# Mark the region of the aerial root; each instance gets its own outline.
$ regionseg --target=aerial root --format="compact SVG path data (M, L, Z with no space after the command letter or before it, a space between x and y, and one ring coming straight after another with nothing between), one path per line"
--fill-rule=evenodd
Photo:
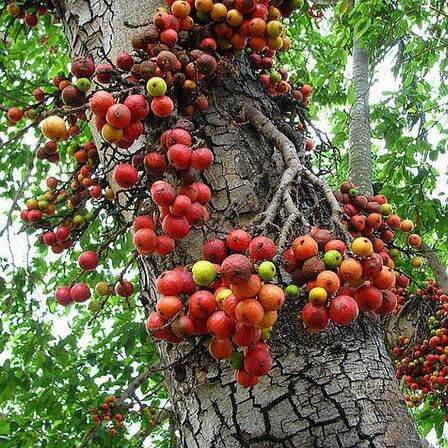
M346 228L342 223L342 213L339 204L336 199L331 188L327 185L325 181L316 176L316 175L306 168L304 168L303 174L306 179L310 182L310 184L319 189L323 194L330 208L331 216L331 220L335 227L338 231L340 237L347 243L351 242Z
M272 224L285 203L288 197L291 199L291 183L294 181L298 174L298 169L289 167L284 172L281 178L279 186L271 200L267 209L256 216L253 223L258 230L262 232L267 230L268 226Z
M292 199L292 185L297 179L300 186L306 182L322 193L329 208L331 222L341 238L347 242L349 241L349 236L341 221L342 213L338 203L331 189L323 180L318 177L300 161L296 146L276 127L272 121L259 110L251 106L247 106L243 112L246 120L268 141L281 153L286 168L279 181L278 188L266 210L257 215L253 222L255 228L260 231L266 231L269 226L273 226L274 221L283 208L288 214L286 221L281 230L279 244L284 247L287 241L289 233L295 222L300 219L302 224L307 228L307 224L299 207Z
M278 242L278 254L282 254L288 242L289 235L294 226L295 223L299 221L302 227L307 227L308 225L302 213L298 208L294 202L289 192L285 196L285 207L288 212L288 216L281 230Z

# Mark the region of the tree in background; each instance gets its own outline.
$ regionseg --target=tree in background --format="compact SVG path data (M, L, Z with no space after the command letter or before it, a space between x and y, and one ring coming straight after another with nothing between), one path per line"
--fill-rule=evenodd
M428 243L433 238L442 261L446 261L446 209L441 201L433 195L438 177L434 162L446 153L446 97L447 93L446 76L446 32L443 26L447 18L443 2L360 2L355 6L345 1L339 1L330 9L325 4L320 7L321 14L325 14L326 21L309 21L298 15L293 16L288 32L297 36L290 51L283 56L284 60L293 67L292 73L293 79L308 80L314 88L311 116L328 107L334 137L330 143L340 148L348 141L349 119L353 104L365 90L366 86L359 86L357 96L349 77L344 76L349 57L352 53L352 36L356 36L369 56L371 82L381 86L381 81L391 70L397 84L397 90L385 92L380 100L372 103L370 117L373 142L373 153L374 163L373 178L379 188L397 204L399 212L411 217L426 229L432 229L427 233ZM347 160L343 160L335 177L341 182L348 170ZM307 60L316 61L306 65Z
M303 135L308 123L309 85L290 86L283 71L259 72L272 66L275 49L288 49L277 14L289 15L294 4L269 5L240 2L224 4L174 2L171 6L172 16L150 4L135 5L122 1L112 3L58 4L56 10L69 44L74 78L67 78L64 40L45 15L28 40L36 49L32 57L21 43L20 8L2 16L9 46L4 73L9 86L4 108L16 128L5 128L4 172L24 171L19 186L9 193L13 202L7 225L31 182L38 182L22 214L28 233L37 227L42 236L27 265L13 270L5 259L4 335L1 342L10 353L2 369L4 413L1 429L9 446L63 445L139 446L150 436L164 446L365 446L423 446L406 411L377 321L362 314L348 327L332 325L323 333L310 335L328 324L327 307L315 304L328 299L331 321L344 325L356 316L340 319L330 310L335 298L344 295L358 309L349 289L335 295L332 286L314 288L309 284L311 319L303 312L304 329L299 315L307 292L298 293L288 277L301 286L321 272L341 271L338 259L322 256L329 238L351 247L356 258L346 256L352 265L370 254L352 247L335 196L321 178L335 158L324 150L316 151L315 162L308 155L313 143ZM88 300L91 293L83 278L97 288L88 310L71 305L65 312L72 331L63 338L53 337L48 311L54 312L55 303L29 299L57 288L56 299L61 305ZM239 344L235 324L226 311L213 309L206 324L204 307L215 288L214 308L231 293L247 307L234 316L252 342ZM290 29L302 26L312 37L317 7L296 5ZM238 373L235 384L233 367L206 354L210 337L187 337L181 344L153 343L141 322L149 315L147 326L154 338L176 342L188 335L215 335L209 350L215 358L231 356ZM347 42L327 54L341 54L350 43L350 26L356 25L359 39L370 29L363 15L354 14L343 33ZM39 122L48 140L39 141L36 150L25 147L27 132ZM342 74L335 69L333 79L323 71L316 77L314 102L331 103L320 88L324 79L335 80ZM140 294L134 295L128 272L132 266L139 266ZM271 331L258 331L260 302L264 330L272 326L284 297L278 283L289 294ZM260 278L280 302L273 305L261 292ZM308 258L315 264L305 278L303 266L288 266ZM34 26L33 4L26 4L25 24ZM141 429L129 439L123 419L130 425L137 422ZM66 263L47 255L45 245L57 254L65 250ZM59 162L43 187L47 162ZM345 184L341 193L361 197L351 184ZM352 8L341 3L334 8L342 17ZM25 83L16 83L17 61L23 61L20 67ZM210 261L220 264L222 284L215 284L216 268ZM48 87L47 67L54 67L53 88ZM91 143L86 119L91 119L95 143ZM181 295L187 304L175 299L162 300L159 296ZM158 275L177 266L183 274ZM249 44L252 54L233 54ZM251 385L270 370L253 389L240 387ZM339 89L336 103L347 101ZM234 266L224 263L229 257L239 262ZM67 262L77 258L81 270ZM10 178L2 180L4 189L11 185ZM178 315L184 304L190 314ZM362 53L362 40L353 45ZM253 287L258 300L246 292ZM19 117L24 109L30 122ZM306 255L299 248L311 244ZM318 40L325 46L329 40L324 36ZM34 102L22 92L34 93ZM250 29L239 28L243 19ZM292 64L293 72L305 67ZM267 339L270 349L258 341ZM363 10L363 1L353 11ZM42 43L48 51L37 50Z

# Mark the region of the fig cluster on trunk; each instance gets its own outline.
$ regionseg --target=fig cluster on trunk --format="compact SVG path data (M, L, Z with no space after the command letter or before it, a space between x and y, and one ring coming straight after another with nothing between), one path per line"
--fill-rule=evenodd
M156 339L177 343L188 337L210 335L209 348L210 354L217 360L229 359L236 371L235 380L245 387L251 387L258 383L259 377L267 374L270 370L273 362L266 342L277 319L277 315L285 300L285 294L282 288L270 282L274 279L276 272L275 264L271 261L276 252L276 245L269 237L259 236L252 238L243 229L236 229L229 232L226 239L216 239L207 241L203 247L204 259L196 262L191 269L180 266L161 274L155 284L160 297L157 302L155 311L150 314L146 322L147 331Z

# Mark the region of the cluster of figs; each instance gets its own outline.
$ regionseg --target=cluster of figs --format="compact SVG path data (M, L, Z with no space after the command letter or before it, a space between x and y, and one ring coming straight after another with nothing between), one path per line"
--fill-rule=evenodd
M73 246L76 235L90 220L78 210L86 208L87 200L115 200L117 189L129 195L142 194L142 185L147 185L142 211L132 222L132 238L135 249L142 256L167 255L173 252L178 241L186 237L193 227L204 227L209 217L208 204L213 196L211 190L201 179L201 173L214 165L214 155L192 124L172 123L175 115L191 118L207 109L211 83L229 75L229 63L243 52L269 94L274 95L291 94L294 99L306 106L313 90L307 83L293 88L284 69L275 69L275 54L291 47L281 19L301 5L294 1L272 2L265 0L174 0L156 10L151 24L137 30L131 40L133 52L119 52L114 62L95 63L89 55L72 60L70 79L59 75L53 81L61 108L55 114L35 117L48 140L41 152L42 158L54 163L59 160L58 145L79 133L78 121L91 117L105 144L117 149L123 160L114 167L115 192L106 186L96 169L101 158L92 142L69 146L77 166L71 184L63 188L54 177L47 179L48 190L39 198L29 200L21 218L28 224L45 228L40 240L56 253ZM174 343L190 336L210 335L209 351L217 359L229 359L236 370L236 380L244 386L254 386L271 369L272 359L266 342L286 298L297 298L305 289L308 299L302 311L304 326L312 334L323 330L330 324L347 325L357 318L359 311L385 314L395 312L398 303L396 291L407 286L410 279L394 270L394 250L390 244L397 228L408 234L407 241L412 248L420 246L421 238L412 232L414 224L395 215L385 196L364 197L352 183L346 181L335 194L343 209L343 222L352 237L350 242L335 239L328 230L313 228L308 235L298 236L281 256L283 268L294 282L284 289L273 283L277 269L273 261L277 251L275 243L266 236L252 237L242 229L231 230L225 239L215 239L205 242L203 258L191 267L177 267L162 274L156 282L160 296L155 311L147 318L147 329L156 338ZM56 299L61 305L87 301L91 295L90 287L83 281L57 288ZM116 284L98 283L95 288L98 295L108 297L112 292L127 298L133 291L132 284L120 278ZM166 125L150 149L122 155L152 127L162 127ZM101 249L82 252L77 261L84 274L96 270L102 253ZM54 217L58 200L69 210L62 222L54 223ZM18 123L25 113L18 108L8 110L9 122ZM40 88L33 95L41 107L45 103L45 96ZM53 217L52 228L41 223ZM419 257L413 257L412 264L418 267Z
M436 306L434 313L427 319L428 337L418 337L410 341L409 337L400 336L392 352L394 357L396 376L408 390L406 401L409 407L413 408L421 404L424 398L429 395L436 400L440 400L439 405L446 411L448 407L446 396L448 381L448 293L440 288L434 280L429 280L415 292L416 297L420 300ZM444 417L448 421L448 411Z
M146 327L149 333L157 340L165 340L171 343L178 343L188 337L209 336L208 347L211 355L218 360L228 359L236 371L235 380L244 387L251 387L257 384L262 376L268 374L272 366L272 358L266 342L278 317L278 313L286 298L284 290L273 282L276 275L276 267L272 260L276 253L276 245L269 237L259 236L252 238L244 229L233 229L227 234L225 239L210 239L203 246L203 259L195 263L189 268L180 266L161 274L156 281L156 287L159 294L155 309L147 318Z

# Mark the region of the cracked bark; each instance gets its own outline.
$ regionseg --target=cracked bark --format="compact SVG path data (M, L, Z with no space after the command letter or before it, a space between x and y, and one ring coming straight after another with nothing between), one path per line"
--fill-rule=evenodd
M322 448L345 447L420 447L424 445L416 432L395 380L392 365L377 327L367 317L361 317L352 327L345 329L333 328L321 335L310 336L303 330L299 317L300 305L295 301L287 303L281 313L271 340L274 365L271 374L252 390L245 390L234 385L232 370L224 364L213 361L204 348L185 363L165 372L165 382L176 418L182 446L187 448L280 447ZM280 154L241 115L242 106L250 105L269 117L278 130L292 137L299 154L303 151L301 138L283 121L280 110L241 66L239 78L222 81L211 94L211 107L196 124L214 151L216 163L204 176L214 192L211 207L212 217L208 224L207 237L220 236L229 228L248 225L255 216L266 209L276 191L285 168ZM98 60L106 56L112 60L119 50L129 48L129 30L124 27L123 22L149 21L152 4L122 0L93 2L68 0L62 7L63 20L73 55L89 52ZM335 230L334 217L325 201L325 192L302 177L292 181L290 200L300 209L308 224L318 224ZM174 263L188 263L198 257L207 230L201 229L194 232L180 244L175 256L163 263L146 258L141 260L141 279L143 294L152 304L155 300L154 280L160 271ZM161 362L167 366L191 350L191 341L176 346L159 344ZM269 228L273 236L279 239L279 229L288 219L287 209L281 211ZM307 229L300 220L291 230L296 234Z

